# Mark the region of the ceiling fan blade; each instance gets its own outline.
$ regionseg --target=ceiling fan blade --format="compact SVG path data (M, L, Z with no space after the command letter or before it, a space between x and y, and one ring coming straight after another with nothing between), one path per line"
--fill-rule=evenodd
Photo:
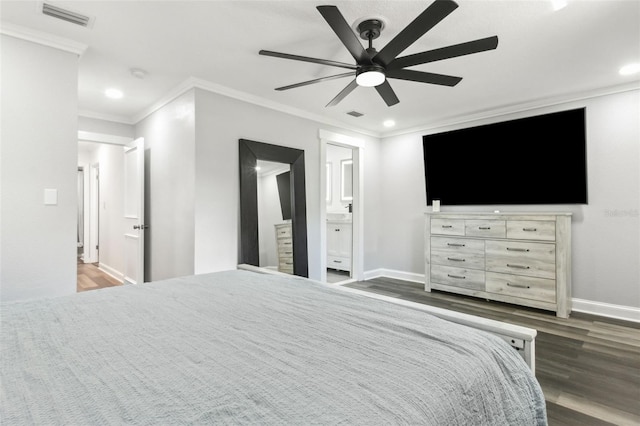
M370 63L371 59L359 40L337 7L333 6L317 6L317 9L321 14L357 62L358 64L363 63Z
M345 87L342 91L327 104L326 107L335 106L349 94L358 86L356 81L355 79Z
M277 88L274 90L281 91L291 89L308 85L331 80L345 77L350 76L354 76L354 72L347 72L349 73L344 73L331 76L323 77L303 82L290 85Z
M271 51L265 50L260 50L259 53L261 55L294 60L303 61L308 62L337 67L345 68L354 70L358 69L356 65L340 62L297 55L290 54Z
M374 58L374 61L385 66L391 62L398 55L458 7L457 3L451 0L436 0L385 46Z
M461 77L457 77L439 74L403 69L398 70L388 70L386 74L386 78L393 78L417 82L429 83L432 84L448 86L452 87L459 83L462 79Z
M374 87L388 106L392 106L400 102L390 85L387 79L383 84Z
M389 63L387 69L398 69L437 61L486 51L496 49L498 44L498 36L493 36L485 38L432 50L397 58Z

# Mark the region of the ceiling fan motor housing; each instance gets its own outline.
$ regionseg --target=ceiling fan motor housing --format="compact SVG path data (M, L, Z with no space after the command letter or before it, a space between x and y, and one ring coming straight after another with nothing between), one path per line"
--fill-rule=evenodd
M358 26L358 30L362 39L368 40L372 40L377 39L380 35L381 30L383 26L383 22L378 19L369 19L361 22Z

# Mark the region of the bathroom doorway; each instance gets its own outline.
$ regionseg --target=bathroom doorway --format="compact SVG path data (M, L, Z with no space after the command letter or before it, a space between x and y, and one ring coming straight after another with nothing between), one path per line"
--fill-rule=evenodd
M353 148L328 143L326 147L326 244L327 251L326 256L326 274L328 283L337 283L352 279L353 260Z

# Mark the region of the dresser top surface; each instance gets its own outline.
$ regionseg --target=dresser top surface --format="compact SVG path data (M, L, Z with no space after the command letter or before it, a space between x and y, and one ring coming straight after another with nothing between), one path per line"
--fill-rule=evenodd
M461 219L478 217L489 218L502 218L510 216L517 217L540 217L563 216L572 216L572 212L438 212L426 211L425 215L436 217L437 216L452 218L461 218Z

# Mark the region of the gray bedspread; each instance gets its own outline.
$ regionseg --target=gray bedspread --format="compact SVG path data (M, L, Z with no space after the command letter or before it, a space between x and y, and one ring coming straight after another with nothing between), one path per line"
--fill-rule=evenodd
M87 292L46 300L1 304L0 423L4 425L172 425L177 424L336 425L529 425L546 424L546 410L541 388L521 357L501 339L403 306L350 293L302 279L266 275L236 270Z

